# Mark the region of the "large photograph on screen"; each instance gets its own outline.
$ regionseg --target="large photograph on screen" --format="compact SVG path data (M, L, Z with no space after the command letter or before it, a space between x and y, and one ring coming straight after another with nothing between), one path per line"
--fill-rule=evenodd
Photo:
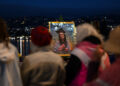
M76 40L76 31L75 27L74 22L49 22L49 30L52 35L53 38L52 47L53 52L60 54L62 56L69 56L71 51L72 51L73 48L75 44Z

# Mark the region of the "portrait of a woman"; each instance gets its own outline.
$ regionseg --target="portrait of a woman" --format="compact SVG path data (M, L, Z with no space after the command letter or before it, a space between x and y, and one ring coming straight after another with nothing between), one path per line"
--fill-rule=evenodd
M62 28L56 31L56 32L58 35L58 39L55 44L54 47L54 52L61 54L66 54L70 53L71 49L71 45L68 39L67 38L65 33L66 33Z

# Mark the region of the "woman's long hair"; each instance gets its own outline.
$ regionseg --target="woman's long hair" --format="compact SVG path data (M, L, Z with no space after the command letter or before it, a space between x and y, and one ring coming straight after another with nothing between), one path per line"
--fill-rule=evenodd
M8 46L9 39L8 36L7 29L7 25L5 21L1 18L0 19L0 43L4 42L2 43L4 43L7 48Z
M67 46L66 36L64 32L63 35L64 33L64 40L61 39L60 34L59 35L59 39L60 45L65 44L63 45Z

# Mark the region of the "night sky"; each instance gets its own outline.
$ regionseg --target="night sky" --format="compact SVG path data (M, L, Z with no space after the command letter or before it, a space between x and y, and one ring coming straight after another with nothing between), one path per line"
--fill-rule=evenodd
M90 16L107 15L120 15L120 0L0 0L0 16L5 17L22 16L55 16L59 15L68 16Z

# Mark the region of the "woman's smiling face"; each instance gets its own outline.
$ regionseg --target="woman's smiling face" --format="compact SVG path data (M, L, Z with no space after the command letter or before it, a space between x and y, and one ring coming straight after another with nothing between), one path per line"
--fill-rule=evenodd
M61 39L65 39L63 38L65 37L63 32L60 32L59 35Z

